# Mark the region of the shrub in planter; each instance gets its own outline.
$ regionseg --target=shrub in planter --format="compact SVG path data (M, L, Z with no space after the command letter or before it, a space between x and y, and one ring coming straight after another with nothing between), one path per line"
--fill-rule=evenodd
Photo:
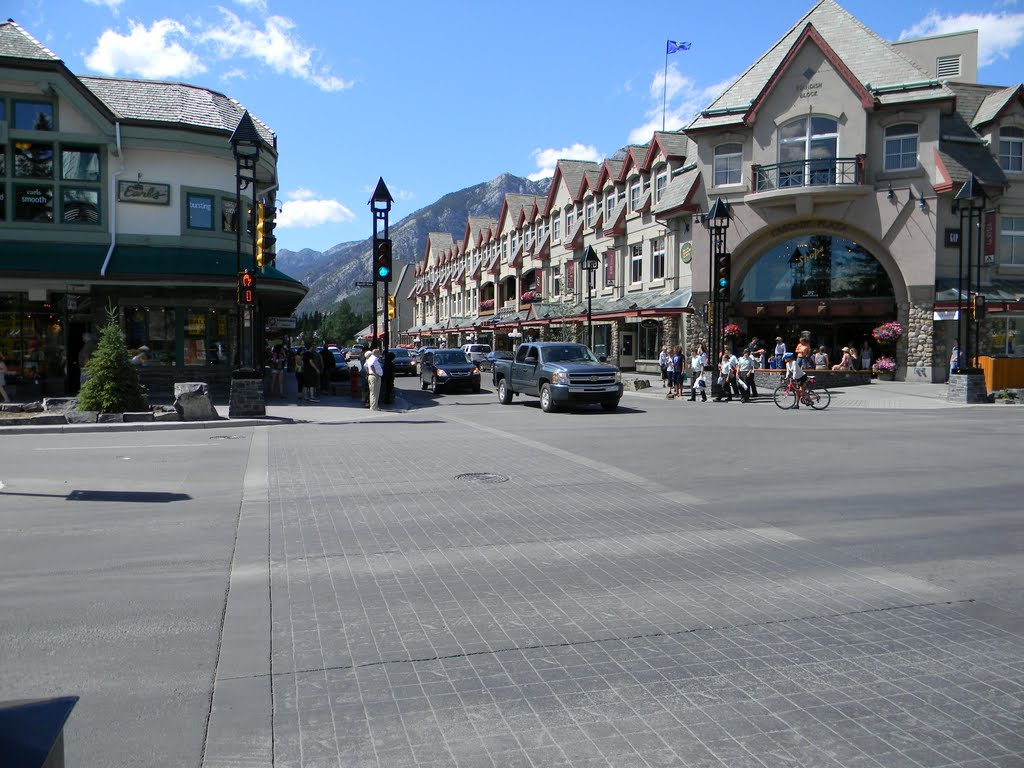
M133 365L116 318L116 310L109 310L107 324L101 331L97 347L85 368L86 379L77 397L77 410L107 413L117 413L146 410L145 387L140 383L137 371Z

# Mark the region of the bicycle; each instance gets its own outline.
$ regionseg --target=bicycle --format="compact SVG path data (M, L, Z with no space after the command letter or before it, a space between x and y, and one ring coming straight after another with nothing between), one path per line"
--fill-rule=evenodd
M786 375L782 383L777 386L773 394L773 400L780 409L793 409L798 407L798 392L802 389L801 403L817 410L824 410L830 404L831 395L827 387L823 384L818 384L816 378L811 375L805 375L802 379L802 383L798 384L791 376Z

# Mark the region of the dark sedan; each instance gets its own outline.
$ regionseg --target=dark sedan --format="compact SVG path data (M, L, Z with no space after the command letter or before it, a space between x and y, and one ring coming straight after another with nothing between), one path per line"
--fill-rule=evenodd
M493 370L495 360L500 359L513 359L513 353L509 351L499 350L495 350L490 352L485 356L484 360L480 361L479 366L481 370Z
M425 352L419 361L420 367L421 389L430 388L435 395L453 389L464 389L477 393L481 390L481 379L479 369L461 349L438 349Z
M417 373L417 366L416 361L409 349L405 348L390 348L389 352L395 355L393 362L394 366L394 371L396 376L415 376Z

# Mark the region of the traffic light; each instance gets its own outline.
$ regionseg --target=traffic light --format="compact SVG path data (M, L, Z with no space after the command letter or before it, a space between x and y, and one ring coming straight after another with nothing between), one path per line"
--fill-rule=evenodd
M731 267L731 253L720 253L715 255L715 271L714 275L715 295L716 299L724 301L728 301L730 297Z
M392 274L392 244L390 239L383 239L381 240L375 240L373 258L373 273L374 281L379 282L386 282L390 281Z
M396 315L396 301L394 295L389 295L387 298L387 315L388 319L394 319Z
M976 294L972 297L971 312L972 320L977 320L984 319L986 312L986 297L981 294Z
M240 305L251 305L255 303L255 291L256 287L255 278L251 270L246 270L238 275L237 300Z
M272 263L276 257L276 237L273 233L276 226L276 208L270 205L259 203L257 207L256 246L256 265L261 268Z

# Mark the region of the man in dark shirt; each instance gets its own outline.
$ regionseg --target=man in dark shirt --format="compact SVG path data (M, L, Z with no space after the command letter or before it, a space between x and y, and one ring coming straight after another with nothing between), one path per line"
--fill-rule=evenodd
M321 392L326 393L330 393L331 380L336 367L336 362L333 353L325 342L320 354L322 362L321 373Z

